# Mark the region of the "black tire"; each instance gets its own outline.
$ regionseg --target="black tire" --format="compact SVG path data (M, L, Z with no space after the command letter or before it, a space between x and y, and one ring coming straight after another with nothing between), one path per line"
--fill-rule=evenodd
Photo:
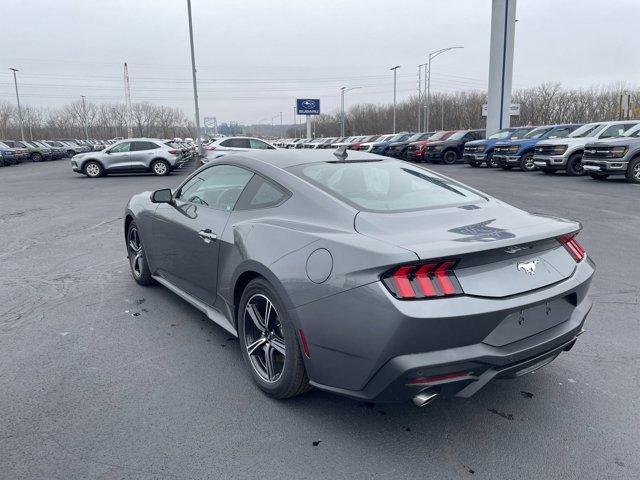
M537 166L533 162L533 152L525 152L520 158L519 166L522 171L530 172L536 170Z
M585 170L582 166L582 153L576 153L571 155L567 161L566 171L568 176L581 176L585 174Z
M150 166L152 173L157 176L167 176L170 172L170 166L167 161L161 160L154 160Z
M468 162L468 163L471 167L478 168L481 166L481 162Z
M40 153L36 152L35 152L31 154L30 158L32 162L39 162L43 161L43 157Z
M609 174L605 174L592 172L588 174L592 179L597 180L604 180L608 178L609 176Z
M457 162L458 157L455 151L453 150L449 150L443 153L443 162L446 164L451 165Z
M77 153L72 150L68 150L66 153L67 158L71 158Z
M548 175L552 175L556 173L556 170L552 169L544 168L540 168L540 169L543 173Z
M626 178L629 183L636 183L636 184L640 183L640 156L635 158L634 158L629 162L626 174Z
M148 263L140 235L136 224L132 221L127 230L127 235L126 239L127 243L127 250L130 268L133 279L140 285L147 286L155 284L155 280L152 278Z
M310 388L296 331L281 300L273 287L264 278L255 278L246 286L240 301L237 320L240 348L245 362L257 386L269 396L280 399L290 398L301 394ZM260 314L260 305L271 301L272 308L266 331L268 335L264 332L264 324L259 320L266 315L261 314L257 321L248 313L247 306L250 302ZM267 368L265 359L269 356L271 368ZM248 345L253 347L255 354L250 355ZM284 355L279 351L284 347ZM268 369L273 375L269 378ZM262 324L262 329L257 326Z
M486 157L485 162L486 166L489 168L495 168L499 167L498 163L493 159L493 152L489 152Z
M508 171L512 170L513 166L506 165L499 167L503 170Z
M94 178L102 177L105 173L103 166L98 162L94 160L90 160L84 164L83 168L83 172L87 177Z

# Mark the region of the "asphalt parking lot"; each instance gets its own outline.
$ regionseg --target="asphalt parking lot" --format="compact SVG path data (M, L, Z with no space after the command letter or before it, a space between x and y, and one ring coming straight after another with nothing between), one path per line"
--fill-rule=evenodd
M536 373L515 380L494 382L471 399L438 400L422 410L410 405L368 405L314 390L286 403L267 398L252 383L234 339L164 287L143 288L134 283L128 271L122 225L123 208L132 193L177 185L186 173L161 178L148 175L110 176L94 180L72 173L66 160L0 168L0 478L88 479L211 478L407 478L568 479L639 478L640 286L638 187L616 180L597 183L591 179L438 165L433 168L527 210L577 219L585 226L580 240L599 267L591 291L595 304L587 323L587 331L572 350Z

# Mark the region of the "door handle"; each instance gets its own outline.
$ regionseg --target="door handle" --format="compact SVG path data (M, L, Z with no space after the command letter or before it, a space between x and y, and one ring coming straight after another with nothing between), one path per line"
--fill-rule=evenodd
M199 236L206 242L204 243L209 243L212 241L216 241L218 236L209 229L205 229L198 232Z

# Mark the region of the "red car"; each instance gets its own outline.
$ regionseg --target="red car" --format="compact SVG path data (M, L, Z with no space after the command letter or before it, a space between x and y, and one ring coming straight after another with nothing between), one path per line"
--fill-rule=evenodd
M445 140L456 131L438 131L426 140L419 141L411 143L408 147L406 153L408 160L419 162L423 162L424 158L425 150L427 145L432 142Z

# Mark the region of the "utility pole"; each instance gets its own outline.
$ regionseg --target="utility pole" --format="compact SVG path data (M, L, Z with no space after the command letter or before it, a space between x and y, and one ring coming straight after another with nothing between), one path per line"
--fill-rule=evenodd
M81 95L82 103L83 115L83 119L85 134L85 139L88 140L89 138L88 130L87 115L85 99L85 95Z
M397 82L397 69L401 67L398 65L391 68L389 69L393 71L394 77L393 99L393 132L395 135L396 131L396 94L397 88L396 90Z
M341 118L341 137L345 137L345 130L344 119L345 121L344 114L344 96L346 88L347 87L341 87Z
M9 68L13 73L15 89L16 94L17 104L19 119L21 135L21 140L24 141L25 139L23 123L23 120L21 108L19 97L17 82L16 72L20 71L19 70L14 68Z
M191 1L187 0L188 20L189 26L190 48L192 68L192 72L194 96L195 112L196 134L196 142L198 153L202 154L200 127L200 118L198 100L197 88L196 69L194 47L191 5Z
M132 121L133 118L130 91L130 87L128 71L128 66L126 62L124 64L124 77L125 91L125 95L127 114L127 138L133 138L133 134Z
M429 131L430 102L430 87L431 65L431 61L443 53L450 50L464 48L459 46L457 47L451 47L445 48L429 53L428 60L428 68L427 91L426 117L425 131Z
M422 65L418 65L418 110L417 125L418 125L417 129L418 133L420 131L421 123L421 98L422 94L421 85L421 79Z

